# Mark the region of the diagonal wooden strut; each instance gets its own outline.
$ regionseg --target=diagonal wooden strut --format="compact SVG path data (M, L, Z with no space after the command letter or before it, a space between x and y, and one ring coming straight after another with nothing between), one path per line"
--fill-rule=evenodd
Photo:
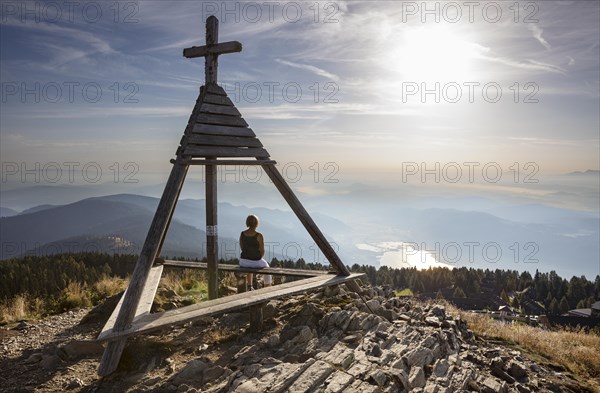
M274 164L261 165L269 177L303 225L327 259L336 269L340 275L349 276L350 272L344 264L318 227L312 219ZM359 286L354 280L350 280L346 284L350 289L360 295L362 291ZM268 157L257 157L257 160L263 160L268 159Z
M155 214L139 257L133 272L131 280L123 300L122 306L114 325L114 330L125 330L131 326L147 280L151 269L164 236L166 229L174 210L180 190L183 185L189 166L185 165L173 165L171 172ZM120 340L109 343L103 354L98 371L99 376L105 376L115 371L125 345L125 340Z

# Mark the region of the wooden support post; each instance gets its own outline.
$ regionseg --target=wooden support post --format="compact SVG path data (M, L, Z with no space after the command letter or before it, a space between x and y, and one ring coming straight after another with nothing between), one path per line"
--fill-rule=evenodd
M165 235L166 228L175 208L176 202L188 170L188 165L173 165L171 172L149 230L140 255L133 272L131 280L123 299L123 303L114 325L114 331L120 331L128 329L132 323L145 285L159 248ZM99 376L107 376L116 370L125 344L125 339L109 342L104 352L98 370Z
M209 300L218 298L218 236L217 213L217 165L207 165L205 168L206 179L206 228L207 250L208 280L208 296Z
M253 332L262 332L263 324L263 308L266 303L261 303L252 306L249 308L250 316L250 330Z
M237 292L239 293L243 293L247 291L247 280L246 276L247 274L238 273L234 276L236 276L237 282Z
M211 83L217 83L218 54L208 53L205 56L205 80L207 85ZM206 23L206 46L208 50L210 48L218 43L218 27L219 21L213 14L207 18Z

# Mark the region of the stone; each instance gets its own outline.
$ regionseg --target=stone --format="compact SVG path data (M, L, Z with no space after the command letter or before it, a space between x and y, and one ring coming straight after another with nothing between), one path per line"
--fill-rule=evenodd
M39 364L43 369L48 370L53 370L57 368L60 364L63 361L56 355L52 355L48 356L44 356L42 360L41 360Z
M43 357L42 353L34 353L28 357L24 362L26 364L31 364L36 363L41 361Z
M410 372L409 377L409 384L411 388L422 388L424 387L426 382L425 375L424 371L422 367L413 367Z
M509 384L513 384L516 380L502 369L497 366L492 366L491 369L491 374L509 383Z
M420 367L430 364L433 359L433 355L431 350L427 348L419 347L411 351L406 354L407 364L411 367L415 366Z
M506 390L506 385L505 383L501 383L498 381L492 378L487 377L483 382L481 388L482 386L482 392L487 393L505 393L507 389Z
M380 302L376 299L371 299L366 301L366 305L370 308L369 309L375 313L377 313L381 307L381 306Z
M104 349L102 345L98 341L86 340L74 340L67 343L59 348L66 354L69 359L74 359L82 357L91 356L101 354Z
M439 385L438 385L434 383L428 382L424 389L423 390L424 393L438 393L439 391Z
M378 386L382 387L386 385L389 381L387 374L382 371L381 369L378 369L374 371L369 375L369 378L373 380Z
M349 335L343 337L341 341L346 343L353 344L358 342L363 338L362 334L358 333Z
M346 391L346 387L351 384L355 380L352 376L344 372L340 371L336 371L327 379L325 393L342 393Z
M439 359L434 363L433 368L433 374L437 377L444 377L448 374L448 370L450 366L447 359Z
M275 302L270 301L272 302L267 303L263 308L263 320L269 320L273 318L277 315L277 308Z
M74 378L76 379L72 379L67 385L66 383L66 389L70 390L78 388L85 386L84 385L83 381L78 378Z
M429 316L425 318L425 321L427 325L437 328L441 327L441 324L438 318L434 316Z
M381 357L382 353L383 353L380 346L378 344L374 344L369 353L369 355L376 357Z
M440 305L434 305L431 309L428 314L436 317L440 319L438 320L444 320L446 317L445 311L445 307Z
M325 362L318 360L305 370L293 383L288 390L289 393L311 391L322 384L335 370L333 367Z
M380 309L378 313L378 315L379 315L391 322L392 322L398 319L399 317L398 313L392 309Z
M408 373L401 369L399 370L394 370L395 373L392 375L394 379L398 382L400 386L404 388L405 391L410 391L410 390L409 378Z
M505 364L504 363L503 359L499 357L495 357L491 360L490 364L492 369L495 368L504 369Z
M280 343L280 338L278 334L274 334L270 336L269 337L267 340L267 345L272 348L278 346Z
M225 373L226 369L218 365L217 365L204 370L203 377L203 381L201 382L206 383L211 382L218 379L219 378Z
M303 343L307 342L314 337L311 329L307 326L303 326L296 337L294 339L295 343Z
M202 383L203 373L210 365L202 361L196 359L188 363L173 379L172 383L176 386L178 386L184 383L189 383L194 382L200 384Z
M246 381L238 386L234 391L236 393L261 393L265 390L261 388L260 389L261 385L257 378L253 378L251 379Z
M521 379L526 377L527 375L527 371L524 365L522 363L512 360L508 365L507 370L508 374L515 378L516 379Z
M339 344L337 344L332 350L328 352L324 359L325 361L334 366L347 370L354 361L354 351Z

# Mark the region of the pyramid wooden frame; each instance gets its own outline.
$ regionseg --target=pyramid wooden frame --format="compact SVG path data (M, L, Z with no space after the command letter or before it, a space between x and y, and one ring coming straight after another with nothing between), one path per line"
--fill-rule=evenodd
M345 284L358 293L361 289L354 280L363 275L350 273L277 169L269 154L223 89L217 85L217 59L220 54L239 52L243 46L237 41L218 43L218 19L212 15L206 19L206 45L184 49L184 57L205 57L205 85L201 87L199 95L176 153L172 168L127 289L98 338L108 341L97 373L102 377L115 371L128 337L167 325L255 304L277 297L293 294L330 285ZM337 275L321 275L243 294L217 299L218 270L216 169L217 165L246 165L251 164L260 165L274 184L329 262L337 270ZM164 313L148 314L158 286L163 267L157 260L188 170L190 165L205 165L207 258L209 301Z

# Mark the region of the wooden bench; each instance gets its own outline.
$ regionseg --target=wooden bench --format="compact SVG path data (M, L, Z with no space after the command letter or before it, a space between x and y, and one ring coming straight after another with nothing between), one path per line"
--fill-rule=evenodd
M168 325L177 324L203 317L263 304L272 299L293 295L320 288L349 282L366 275L362 273L345 276L324 274L300 280L263 288L254 291L228 296L180 308L152 314L146 314L136 318L128 329L114 332L113 326L106 326L97 338L101 341L110 341L123 339L131 336L156 330ZM117 315L120 309L118 305L113 314Z
M275 268L271 267L267 268L254 268L242 267L238 265L222 264L218 264L218 270L223 271L241 273L252 273L299 277L312 277L331 274L338 274L334 271L314 270L293 269L287 268ZM188 268L208 269L207 263L201 262L170 260L165 260L157 257L155 264L161 264L165 266Z

